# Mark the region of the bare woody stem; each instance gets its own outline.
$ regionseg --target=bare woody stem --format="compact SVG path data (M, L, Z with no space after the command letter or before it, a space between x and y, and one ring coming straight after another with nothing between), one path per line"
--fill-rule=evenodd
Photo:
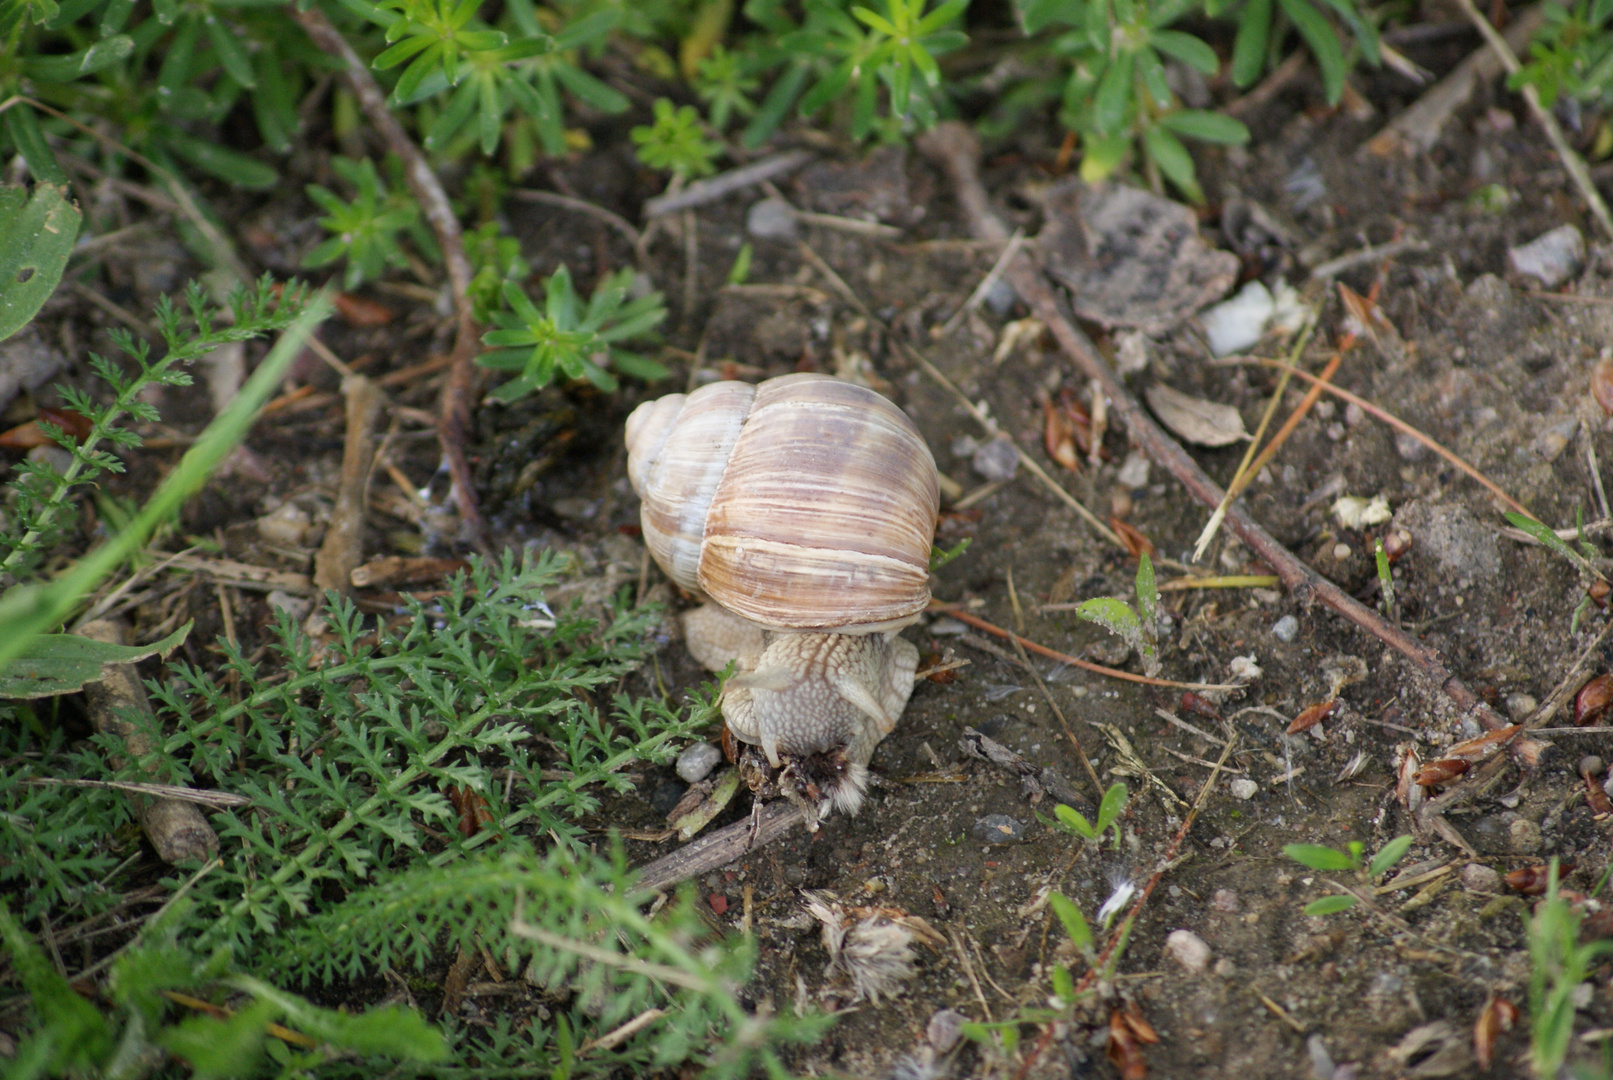
M371 125L380 134L388 149L402 161L410 189L422 209L442 250L455 309L457 327L452 363L440 400L438 435L451 475L460 514L472 530L479 546L488 550L487 529L477 506L465 446L479 376L473 362L478 350L478 335L468 290L472 275L460 223L435 172L388 106L385 95L366 64L329 20L314 6L302 11L295 3L286 9L319 48L342 61L344 78Z
M1285 588L1306 607L1317 601L1402 654L1467 714L1488 731L1509 725L1443 664L1441 656L1348 595L1297 558L1253 520L1241 506L1233 502L1225 515L1228 526L1258 557L1274 568ZM1004 276L1050 330L1066 354L1103 389L1131 435L1152 459L1177 479L1198 500L1211 507L1218 506L1223 493L1173 438L1158 426L1102 360L1095 347L1064 310L1052 287L1024 252L1009 264ZM947 121L920 139L919 147L946 171L975 237L1002 241L1008 233L993 211L978 172L979 148L974 136L964 125ZM1521 761L1531 761L1539 754L1540 744L1518 739L1511 746Z

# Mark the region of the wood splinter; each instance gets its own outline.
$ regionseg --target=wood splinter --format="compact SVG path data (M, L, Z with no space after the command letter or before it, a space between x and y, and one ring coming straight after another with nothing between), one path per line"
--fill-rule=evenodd
M134 813L161 860L169 864L208 859L217 854L218 837L196 804L178 799L136 795L131 797ZM145 717L153 716L149 700L132 664L106 664L101 679L85 687L91 721L96 731L122 740L130 759L139 760L154 749L149 736L127 717L133 714ZM108 644L125 644L123 629L111 620L100 619L85 624L76 631L81 636ZM162 778L141 769L142 777L156 782ZM121 769L125 759L116 755L111 764Z

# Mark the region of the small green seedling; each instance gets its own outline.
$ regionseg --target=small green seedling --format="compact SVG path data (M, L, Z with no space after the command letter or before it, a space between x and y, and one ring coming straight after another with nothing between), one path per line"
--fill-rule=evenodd
M1094 822L1090 821L1078 811L1068 805L1060 804L1055 807L1053 820L1038 813L1038 818L1044 823L1076 836L1101 844L1104 832L1112 830L1115 848L1119 848L1121 841L1119 819L1129 798L1129 791L1123 783L1115 783L1104 793Z
M1413 839L1410 835L1401 835L1384 844L1367 864L1363 862L1364 846L1360 841L1349 841L1344 850L1309 844L1290 844L1283 848L1284 855L1313 870L1325 872L1354 872L1363 885L1369 884L1401 860L1410 849ZM1310 917L1342 912L1355 906L1358 898L1345 892L1317 899L1305 907L1303 913Z
M1378 578L1383 599L1385 612L1392 621L1399 621L1390 562L1381 539L1374 538L1374 554Z
M967 550L971 542L970 538L965 538L956 545L949 549L932 546L930 557L930 572L935 572L960 556Z
M1579 987L1590 978L1600 956L1613 954L1613 941L1598 939L1582 942L1579 933L1584 914L1559 893L1559 867L1555 857L1549 866L1546 896L1527 923L1531 967L1529 993L1531 1021L1531 1057L1536 1076L1557 1077L1571 1046Z
M1140 559L1135 582L1137 604L1135 608L1122 599L1111 597L1100 597L1084 601L1075 611L1080 618L1096 623L1125 640L1127 644L1138 651L1147 674L1156 675L1161 668L1157 653L1158 631L1158 597L1153 566L1145 552Z

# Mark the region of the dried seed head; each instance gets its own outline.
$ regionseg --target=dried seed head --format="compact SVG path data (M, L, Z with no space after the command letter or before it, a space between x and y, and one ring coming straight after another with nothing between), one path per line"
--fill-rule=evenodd
M1576 695L1574 709L1574 721L1577 726L1590 726L1599 724L1613 705L1613 676L1605 673L1589 680Z
M1613 358L1604 357L1598 361L1591 374L1590 385L1592 396L1607 415L1613 416Z

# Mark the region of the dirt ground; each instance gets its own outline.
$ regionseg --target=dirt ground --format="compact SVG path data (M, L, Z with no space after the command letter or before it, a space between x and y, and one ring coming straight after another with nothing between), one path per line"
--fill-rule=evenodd
M1479 731L1399 655L1329 613L1266 588L1167 592L1162 675L1178 681L1224 682L1236 657L1253 657L1263 674L1204 716L1183 708L1182 692L1118 682L1039 659L1033 665L1106 783L1121 777L1132 790L1120 847L1094 850L1041 822L1053 800L1033 802L1014 775L962 751L970 727L1067 779L1092 811L1095 797L1060 721L1010 648L942 616L907 631L922 652L968 660L950 684L924 682L872 763L879 782L861 814L788 837L698 882L717 926L758 936L760 971L746 993L758 1005L846 1008L823 1042L791 1051L800 1075L1104 1076L1108 1005L1077 1014L1013 1066L967 1042L942 1063L920 1067L929 1023L941 1009L997 1022L1048 1002L1052 966L1074 963L1044 895L1057 889L1093 917L1119 880L1142 884L1158 867L1222 747L1161 718L1162 710L1236 746L1140 918L1106 992L1139 1008L1161 1040L1143 1051L1153 1076L1233 1079L1481 1075L1470 1054L1472 1026L1492 993L1524 1006L1529 967L1522 919L1530 905L1495 876L1559 856L1571 886L1588 892L1608 867L1608 823L1593 821L1576 767L1606 736L1559 733L1536 771L1510 766L1446 816L1462 843L1422 834L1405 861L1417 883L1378 895L1379 912L1305 917L1301 907L1329 891L1316 875L1281 855L1285 843L1377 846L1414 828L1395 792L1395 766L1408 743L1425 759ZM1375 299L1384 319L1348 351L1335 381L1438 439L1554 527L1607 517L1586 461L1613 461L1613 438L1587 390L1593 365L1613 349L1613 304L1555 299L1507 271L1507 249L1572 222L1590 241L1574 295L1613 298L1613 259L1519 101L1495 87L1482 90L1426 155L1379 157L1363 144L1418 91L1392 75L1376 75L1356 113L1325 111L1306 77L1246 117L1256 137L1248 149L1202 155L1206 238L1239 254L1243 277L1286 278L1323 310L1306 363L1314 369L1346 330L1337 288L1309 278L1310 267L1366 246L1410 238L1422 246L1347 269L1335 280ZM1088 386L1045 339L992 362L1005 325L1026 311L1000 291L951 333L934 335L989 271L994 252L971 242L945 179L918 156L885 149L866 159L829 155L779 186L800 208L894 225L894 239L804 225L799 234L877 317L859 314L789 240L747 233L754 188L670 224L650 246L649 270L673 311L669 336L686 366L753 379L810 369L867 378L906 409L961 492L983 486L969 458L983 433L951 396L892 348L881 319L918 348L1073 493L1106 517L1118 499L1163 560L1185 562L1208 512L1157 467L1142 472L1122 431L1109 431L1104 464L1073 476L1046 459L1039 395ZM1502 711L1520 719L1551 697L1607 618L1595 611L1569 630L1583 587L1565 560L1506 536L1489 494L1439 458L1358 410L1323 400L1248 492L1248 511L1300 558L1371 605L1379 598L1368 533L1403 527L1414 543L1393 571L1402 624ZM479 410L476 451L481 495L500 542L574 550L582 572L616 586L638 580L637 504L625 479L620 422L648 390L612 397L554 390L520 406ZM1115 664L1124 658L1104 632L1044 602L1129 594L1136 563L1103 541L1023 470L943 524L943 543L972 538L969 552L939 572L935 595L1054 649ZM280 503L332 486L341 466L340 402L271 417L186 517L187 531L220 535L229 555L262 557L251 523ZM851 1003L799 898L804 887L921 916L944 939L891 1001ZM1156 381L1237 408L1252 431L1276 379L1259 368L1215 366L1191 322L1148 340L1134 392ZM627 241L601 221L512 200L509 218L537 272L567 262L584 283L634 259ZM374 297L410 314L378 329L331 328L326 339L341 356L375 355L371 373L406 368L441 346L438 316L383 288ZM984 175L1001 213L1035 235L1057 145L988 149ZM633 219L651 181L618 146L554 168L566 191ZM246 209L248 251L265 268L287 273L316 238L308 208L293 199ZM654 832L682 786L669 769L646 775L639 799L611 802L595 825ZM378 517L366 549L375 554L442 549L431 529ZM1347 530L1331 512L1339 495L1382 496L1397 515L1391 526ZM435 470L435 445L418 425L398 432L390 458L416 481ZM669 621L657 671L676 692L701 680ZM1284 736L1287 720L1329 696L1335 672L1350 672L1339 712L1305 734ZM177 283L109 259L131 308ZM1224 531L1205 561L1218 573L1263 572ZM1490 1076L1525 1073L1523 1024L1500 1039ZM1165 950L1174 930L1189 930L1209 946L1208 962L1191 972ZM1613 1027L1613 992L1603 968L1581 1027ZM1439 71L1476 44L1460 34L1411 55ZM746 239L756 252L746 287L717 288ZM1194 452L1208 473L1225 482L1242 446ZM1154 779L1112 773L1123 757L1107 732L1125 736ZM55 303L53 317L104 326L71 295ZM982 818L1012 817L1017 839L987 844ZM687 286L684 226L698 229L699 279ZM400 393L401 404L429 410L435 388L425 381ZM1230 205L1262 222L1227 237ZM635 862L663 855L672 843L632 842ZM1598 647L1578 680L1608 666ZM217 634L204 615L191 642ZM630 691L655 692L649 669Z

